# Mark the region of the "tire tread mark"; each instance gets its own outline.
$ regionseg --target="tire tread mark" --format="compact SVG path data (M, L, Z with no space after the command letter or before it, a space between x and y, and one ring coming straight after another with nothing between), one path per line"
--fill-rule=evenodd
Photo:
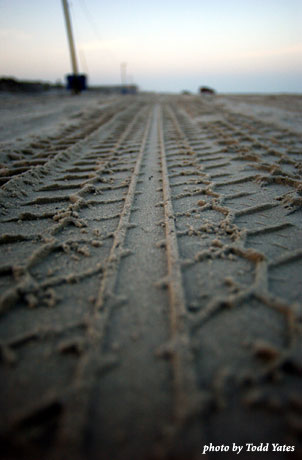
M166 247L168 267L168 284L170 299L170 308L171 340L175 347L175 351L172 358L174 379L175 407L174 415L177 429L179 428L192 413L193 407L191 405L196 403L196 398L199 392L196 381L192 364L193 360L190 348L189 333L185 304L185 297L184 293L177 239L171 196L163 133L162 120L162 113L160 113L159 118L158 132L160 148L160 158L162 170L162 180L164 204L164 219L166 234Z
M88 408L96 371L95 366L96 362L102 362L101 366L107 367L106 356L100 359L101 349L112 308L116 307L119 301L114 295L114 289L119 267L119 262L124 254L123 245L129 225L130 216L133 209L133 203L136 188L151 122L151 110L149 107L148 112L149 112L135 166L131 179L118 225L113 235L113 243L102 274L102 279L97 298L92 311L90 315L87 319L87 325L88 339L90 343L90 351L80 359L77 367L74 388L70 396L70 400L66 402L65 411L61 424L57 441L55 444L55 452L58 452L58 445L63 459L66 446L70 454L70 446L72 446L73 454L73 459L81 458L81 451ZM131 131L132 127L129 125L126 135ZM86 391L80 391L83 387Z

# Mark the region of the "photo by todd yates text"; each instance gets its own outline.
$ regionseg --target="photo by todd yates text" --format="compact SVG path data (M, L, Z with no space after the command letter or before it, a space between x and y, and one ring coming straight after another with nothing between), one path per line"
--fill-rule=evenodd
M202 454L206 454L208 452L235 452L238 454L245 452L294 452L296 447L292 445L281 444L277 443L270 443L265 443L256 444L250 443L246 443L242 445L237 445L236 443L232 443L232 445L224 445L226 444L218 445L213 445L212 443L203 446Z

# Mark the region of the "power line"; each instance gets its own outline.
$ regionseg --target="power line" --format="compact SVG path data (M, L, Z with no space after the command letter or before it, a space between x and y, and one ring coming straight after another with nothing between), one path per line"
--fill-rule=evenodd
M95 22L93 16L92 16L86 3L85 0L81 0L80 3L81 7L85 14L86 18L90 24L96 37L99 41L102 41L102 38L99 33L98 27Z

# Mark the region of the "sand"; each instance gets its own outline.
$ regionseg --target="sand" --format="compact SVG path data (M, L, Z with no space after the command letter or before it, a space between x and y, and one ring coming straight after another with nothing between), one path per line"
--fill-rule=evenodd
M287 458L286 448L274 450L274 443L291 447L291 458L299 454L302 423L301 376L302 222L301 217L302 97L297 95L269 95L167 96L147 95L105 97L95 93L72 97L55 93L31 96L2 95L1 168L0 369L1 445L6 458L141 459L197 459L206 445L241 445L247 458L246 443L269 445L265 458ZM263 458L260 447L250 458ZM207 458L215 458L221 454L214 451ZM231 449L222 456L233 458Z

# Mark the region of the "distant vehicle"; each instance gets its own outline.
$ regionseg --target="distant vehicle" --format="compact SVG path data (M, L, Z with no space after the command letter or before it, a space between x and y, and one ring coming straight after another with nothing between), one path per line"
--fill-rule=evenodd
M200 87L199 92L202 94L216 94L216 91L213 89L205 86L201 86L203 87Z

